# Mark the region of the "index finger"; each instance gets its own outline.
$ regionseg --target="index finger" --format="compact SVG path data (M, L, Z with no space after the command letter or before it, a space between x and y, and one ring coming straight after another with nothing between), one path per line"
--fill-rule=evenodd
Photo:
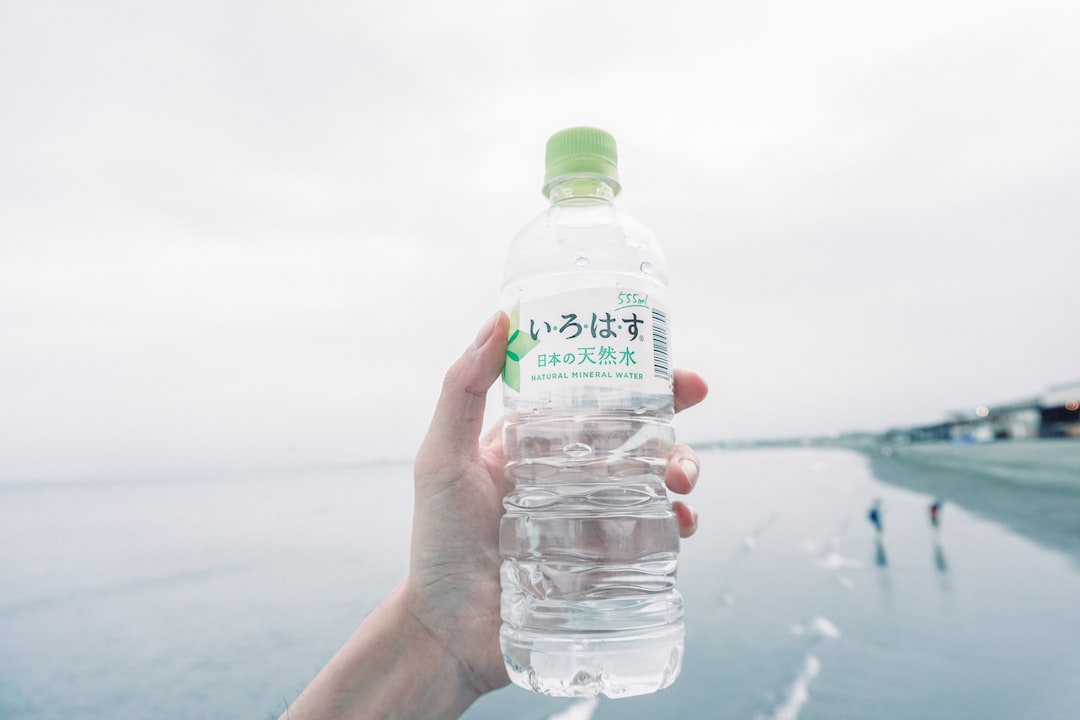
M705 380L695 372L677 369L674 372L674 402L675 412L679 412L703 401L708 393L708 386Z

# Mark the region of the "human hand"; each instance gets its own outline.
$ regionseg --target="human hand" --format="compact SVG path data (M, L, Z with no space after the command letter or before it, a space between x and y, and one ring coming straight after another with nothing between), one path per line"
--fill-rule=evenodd
M499 423L481 437L487 391L502 372L509 321L503 312L487 321L474 342L448 371L430 428L417 456L414 469L415 493L411 563L403 594L411 616L437 640L476 696L508 684L499 645L500 611L500 559L498 538L503 499L512 488L503 471L505 463ZM667 466L664 478L669 489L678 494L690 493L698 477L699 462L694 452L685 445L677 445ZM674 388L676 413L702 401L708 392L706 382L695 373L676 370ZM682 537L689 537L697 528L697 512L678 500L672 504Z
M499 645L500 613L500 563L498 537L503 499L511 488L503 473L505 461L499 424L481 437L487 391L502 372L510 319L499 312L484 325L473 343L447 372L431 425L415 461L415 499L410 566L407 578L376 608L281 717L285 720L337 718L446 718L459 716L478 696L508 683ZM674 493L688 494L697 480L699 463L695 453L684 445L676 445L665 472L665 483ZM708 392L704 380L695 373L676 371L674 384L675 412L702 402ZM694 534L698 516L690 506L678 501L672 504L682 538Z

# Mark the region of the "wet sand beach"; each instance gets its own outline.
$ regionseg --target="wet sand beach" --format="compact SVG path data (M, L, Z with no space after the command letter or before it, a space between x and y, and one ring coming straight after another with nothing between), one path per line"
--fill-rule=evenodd
M703 523L679 554L679 587L685 599L687 640L683 673L670 690L616 701L549 698L509 686L478 700L464 720L641 720L667 717L778 720L860 720L882 714L892 720L1021 720L1080 717L1079 562L964 508L943 479L933 491L957 499L943 508L941 528L932 528L926 511L934 496L889 485L873 477L867 456L846 449L784 448L701 452L703 479L692 496ZM210 717L275 718L387 592L399 583L409 560L413 469L405 463L155 480L0 484L0 718L26 720L82 718L185 720ZM1078 515L1063 502L1079 443L1036 453L1038 462L1023 460L1017 447L939 448L940 458L1003 456L991 463L997 469L1062 460L1059 470L1026 472L1024 486L1051 488L1024 501L1039 517L1063 507L1062 523ZM902 476L925 478L908 464L917 455L900 450L887 468ZM868 523L867 509L876 500L882 504L883 533ZM978 480L984 493L999 481Z
M946 501L941 522L948 523L948 503L953 503L981 516L1001 523L1043 545L1069 554L1080 565L1080 440L1030 440L968 445L937 443L879 446L868 452L873 474L883 482L941 498Z

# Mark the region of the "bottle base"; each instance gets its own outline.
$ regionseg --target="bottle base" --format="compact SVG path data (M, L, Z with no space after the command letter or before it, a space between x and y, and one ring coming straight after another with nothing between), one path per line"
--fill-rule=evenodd
M560 697L591 698L601 694L613 699L652 693L667 687L673 683L681 670L684 647L684 625L678 624L645 631L585 633L537 633L503 626L500 639L505 664L511 681L523 688L546 695Z

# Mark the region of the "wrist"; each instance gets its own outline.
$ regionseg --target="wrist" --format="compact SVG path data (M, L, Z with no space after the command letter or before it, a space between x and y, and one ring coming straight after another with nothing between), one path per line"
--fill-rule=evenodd
M412 687L409 691L425 698L411 713L406 713L401 717L418 718L457 718L483 693L478 688L467 667L462 664L449 645L430 627L423 621L418 613L407 581L397 587L385 601L393 604L393 611L397 617L401 640L403 666L412 669Z
M480 694L463 668L434 633L421 622L410 608L407 586L403 584L397 588L372 612L281 718L281 720L304 720L329 717L357 720L440 720L459 717Z

